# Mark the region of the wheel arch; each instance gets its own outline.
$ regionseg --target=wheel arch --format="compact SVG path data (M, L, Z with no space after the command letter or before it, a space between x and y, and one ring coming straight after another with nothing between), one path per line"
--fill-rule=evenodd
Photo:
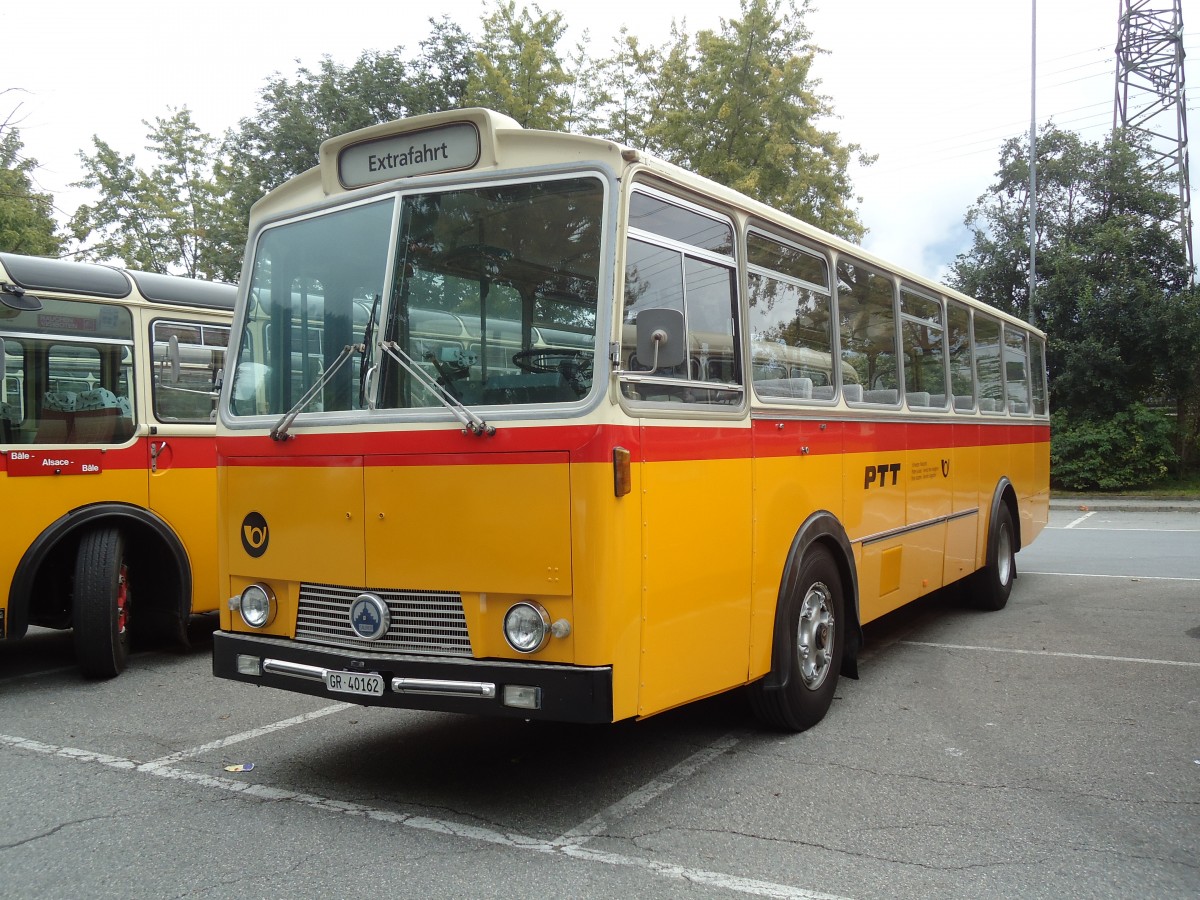
M1015 488L1007 476L1001 476L994 489L989 511L987 540L990 545L990 534L997 520L997 515L1001 504L1007 505L1012 518L1013 528L1014 551L1018 551L1022 548L1021 529L1017 495ZM993 562L987 558L986 563Z
M805 555L812 546L819 544L829 549L841 576L845 601L844 610L851 620L846 629L841 674L857 679L857 655L863 640L860 617L857 572L851 543L843 527L834 514L826 510L818 510L811 514L798 529L793 539L784 564L775 611L772 645L772 666L762 685L767 690L779 690L786 687L790 667L785 660L778 659L780 642L774 638L786 624L781 621L786 605L783 600L797 589L801 568Z
M62 628L70 627L70 581L81 535L93 528L107 526L119 528L127 537L127 553L138 582L140 610L147 618L144 622L151 632L186 641L186 623L191 610L192 578L190 559L181 540L168 523L151 511L132 504L106 502L73 509L49 525L27 548L16 568L10 588L10 637L23 637L30 623Z

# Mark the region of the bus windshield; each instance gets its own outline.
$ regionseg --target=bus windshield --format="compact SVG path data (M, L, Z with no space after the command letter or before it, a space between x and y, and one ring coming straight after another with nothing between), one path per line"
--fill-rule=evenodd
M258 241L230 408L234 415L283 415L302 403L304 412L347 412L370 409L442 408L442 391L466 406L576 402L591 391L595 349L604 185L595 177L572 177L422 193L376 201L286 223L266 230Z

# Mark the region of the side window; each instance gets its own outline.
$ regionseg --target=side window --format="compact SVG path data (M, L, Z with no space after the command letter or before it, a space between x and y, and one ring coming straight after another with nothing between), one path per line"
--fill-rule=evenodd
M747 236L749 304L749 324L751 332L751 370L755 390L760 397L808 400L833 400L835 388L831 326L831 303L826 259L814 252L751 231Z
M899 404L899 372L897 363L896 334L893 283L891 279L856 262L844 259L838 262L838 313L841 360L853 368L856 383L847 382L847 373L843 373L843 395L849 403Z
M901 330L903 346L904 379L907 404L911 407L944 409L947 404L945 337L942 318L942 307L940 302L901 287Z
M980 412L1003 413L1005 408L1001 370L1001 333L1000 324L997 320L977 312L974 317L974 349L977 375L978 403Z
M152 380L152 394L155 417L161 422L208 422L214 417L216 395L223 372L230 327L207 324L164 321L153 322L151 329L153 369Z
M34 440L38 443L105 444L123 443L133 435L132 379L133 356L130 345L116 344L48 343L38 359L44 361L46 390L40 399L41 408Z
M1043 417L1047 412L1047 396L1045 350L1044 341L1039 337L1030 335L1030 372L1032 379L1033 414Z
M948 349L951 402L952 409L963 412L973 412L975 408L975 394L972 350L970 312L966 306L950 299L947 303L947 341Z
M25 419L24 376L24 354L22 344L15 340L0 340L0 347L3 351L0 355L0 375L3 379L0 394L0 443L8 444L22 440L21 427Z
M1030 410L1030 383L1028 375L1028 355L1025 332L1010 325L1004 325L1004 369L1005 393L1008 411L1012 414L1028 415Z
M628 399L660 402L726 404L739 403L743 394L737 323L736 271L732 257L733 231L728 222L648 194L634 193L630 207L630 233L626 249L622 343L623 393ZM652 372L653 360L637 357L637 318L648 309L671 309L682 313L687 336L685 361L670 368L659 367Z

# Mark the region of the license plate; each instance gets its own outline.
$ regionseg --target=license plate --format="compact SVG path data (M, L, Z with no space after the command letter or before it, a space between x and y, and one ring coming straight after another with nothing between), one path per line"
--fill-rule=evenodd
M358 673L333 671L325 674L325 682L328 689L332 691L363 696L382 696L384 689L384 679L380 675L373 673Z

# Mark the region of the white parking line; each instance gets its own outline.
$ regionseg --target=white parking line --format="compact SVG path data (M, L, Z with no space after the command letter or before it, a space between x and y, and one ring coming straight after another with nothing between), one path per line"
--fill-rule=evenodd
M1083 578L1105 578L1135 581L1163 581L1200 582L1200 578L1190 577L1157 576L1145 575L1115 574L1080 573L1027 571L1021 570L1020 575L1028 575Z
M329 706L294 717L204 744L187 750L181 751L141 764L139 768L145 771L164 767L189 758L259 737L349 708L353 704L345 703L336 703Z
M559 846L579 845L607 830L611 825L643 807L651 801L693 774L700 768L728 751L738 743L738 739L728 734L674 766L660 777L651 781L552 841Z
M303 792L281 789L248 781L174 768L163 760L183 756L176 754L147 763L76 748L66 747L0 734L0 746L85 763L96 763L112 768L173 780L271 802L291 802L328 813L371 820L490 844L626 868L640 869L656 875L688 883L715 887L752 896L785 900L849 900L841 896L728 874L680 866L665 862L586 848L581 844L592 836L582 833L599 823L601 831L610 818L635 811L705 763L727 751L737 740L726 736L671 769L663 779L657 779L554 841L547 841L529 836L389 810ZM253 731L265 733L299 723L297 717ZM311 718L335 712L346 704L338 704L306 715ZM203 747L229 746L228 738ZM247 740L250 731L232 737ZM182 754L205 752L200 747Z
M1095 511L1090 511L1063 527L1066 529L1071 529L1083 522L1095 514Z
M947 649L1004 653L1121 662L1200 668L1200 662L1112 656L1051 651L953 644L915 641L898 641L899 644Z

